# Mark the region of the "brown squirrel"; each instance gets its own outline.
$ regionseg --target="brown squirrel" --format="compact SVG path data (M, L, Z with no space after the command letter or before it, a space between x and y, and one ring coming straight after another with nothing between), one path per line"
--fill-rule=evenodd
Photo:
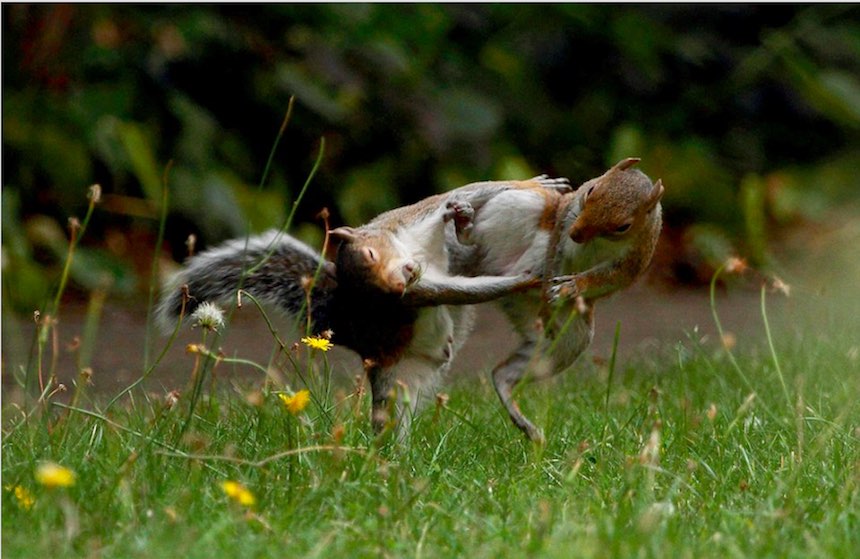
M494 387L515 425L534 441L543 442L543 432L523 415L512 395L513 389L533 364L533 378L542 378L559 372L570 366L589 345L594 334L593 309L594 301L628 286L644 272L651 260L662 225L660 202L664 189L661 180L654 185L645 174L630 168L640 160L631 157L618 163L603 175L588 181L570 194L538 187L509 189L485 200L477 198L470 199L475 213L470 221L457 229L459 245L451 244L452 274L518 275L524 270L539 271L544 279L543 293L527 292L507 296L496 301L522 339L522 344L493 370ZM534 327L539 316L541 328Z
M249 239L233 240L190 258L161 298L158 313L162 324L169 324L182 310L185 285L190 296L185 310L190 313L202 301L231 303L240 287L260 300L298 316L307 312L314 332L333 331L333 342L356 351L362 359L372 387L372 425L379 432L389 420L389 399L396 379L405 383L411 391L413 409L429 394L425 386L436 381L449 367L453 357L468 335L475 314L467 306L540 286L540 280L527 269L519 274L451 276L448 269L449 221L454 221L460 230L468 230L473 210L469 202L456 195L463 188L384 213L361 227L340 227L329 232L339 244L331 261L293 237L275 230ZM499 181L466 186L475 200L483 200L510 188L523 188L522 181ZM529 183L528 188L568 189L566 180L538 177ZM399 413L401 426L409 420L408 414Z

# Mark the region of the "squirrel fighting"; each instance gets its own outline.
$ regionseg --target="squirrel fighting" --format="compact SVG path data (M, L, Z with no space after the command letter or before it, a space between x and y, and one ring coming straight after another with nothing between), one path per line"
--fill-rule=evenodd
M335 342L360 354L372 387L372 425L379 432L390 419L388 401L396 379L414 389L413 410L428 393L425 385L434 383L446 371L471 330L475 312L468 305L497 299L523 339L521 346L493 371L494 385L513 422L533 440L542 440L542 433L520 411L512 397L513 387L522 379L530 362L549 341L553 373L573 363L589 344L593 335L592 301L631 284L649 264L659 232L662 184L653 185L644 174L628 169L639 160L629 158L573 192L566 180L540 177L526 181L491 181L474 183L383 214L359 228L341 227L329 232L340 243L332 260L327 260L303 243L285 234L273 232L246 241L236 240L191 258L159 306L163 322L178 314L183 304L179 286L186 284L191 298L188 310L203 300L229 301L239 288L294 315L308 311L314 331L333 330ZM543 333L533 327L538 315L545 321ZM244 271L255 265L254 273L243 278ZM409 419L400 411L400 423ZM528 289L542 283L543 289Z
M574 192L555 191L541 188L511 189L485 200L472 199L474 214L470 222L457 229L458 244L450 247L453 274L516 275L527 269L541 274L544 279L544 290L505 296L497 302L522 339L520 346L493 370L493 381L497 393L515 425L534 441L543 442L542 431L526 418L513 398L512 392L531 366L534 379L555 374L569 367L591 343L594 331L593 305L595 301L630 285L645 271L651 261L662 226L660 200L665 189L659 179L655 185L643 172L630 168L640 160L630 157L618 163L601 176L586 182Z
M487 277L472 273L469 277L452 277L448 271L448 221L466 229L473 211L468 202L447 193L431 197L412 205L386 212L361 227L340 227L329 232L339 244L332 261L285 233L273 231L247 240L234 240L190 258L163 295L157 311L162 324L169 324L182 311L185 293L189 296L185 310L190 313L203 300L230 304L240 288L261 301L275 306L297 317L307 312L314 332L333 331L333 342L357 352L363 361L371 386L373 427L380 432L390 419L388 402L396 379L410 387L413 408L429 395L425 385L434 383L450 366L453 357L467 337L474 318L473 309L463 306L489 301L505 295L540 286L541 279L525 270L520 274ZM501 192L515 183L503 181L483 184L480 192ZM567 182L542 177L532 182L539 187L557 188ZM399 410L401 424L410 418Z

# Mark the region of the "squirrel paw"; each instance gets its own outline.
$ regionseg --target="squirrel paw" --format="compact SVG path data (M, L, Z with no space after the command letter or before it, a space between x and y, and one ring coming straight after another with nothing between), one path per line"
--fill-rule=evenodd
M563 275L559 276L555 276L547 280L550 285L557 286L562 284L571 283L575 280L576 276L574 275Z
M475 210L470 202L463 200L453 200L446 203L446 212L442 215L445 222L453 220L458 241L462 244L470 244L470 236L474 226L474 218Z
M564 177L550 178L547 174L543 174L529 179L538 182L542 188L555 190L561 193L573 192L574 188L570 184L569 179Z
M576 283L571 276L560 276L551 279L549 283L553 284L547 290L547 299L549 303L553 304L557 302L574 298L579 295L579 290Z

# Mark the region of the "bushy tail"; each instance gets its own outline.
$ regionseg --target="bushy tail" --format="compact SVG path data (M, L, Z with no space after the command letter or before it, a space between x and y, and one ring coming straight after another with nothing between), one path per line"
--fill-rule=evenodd
M231 240L192 257L185 263L185 267L170 280L160 299L157 311L158 322L166 329L174 326L182 309L185 287L188 295L185 308L186 317L200 304L207 301L225 306L234 305L240 288L260 301L274 306L290 314L305 316L308 311L308 287L316 276L310 299L310 313L317 332L327 328L327 305L335 283L333 265L306 244L278 230L271 230L258 236ZM268 258L260 265L267 253Z

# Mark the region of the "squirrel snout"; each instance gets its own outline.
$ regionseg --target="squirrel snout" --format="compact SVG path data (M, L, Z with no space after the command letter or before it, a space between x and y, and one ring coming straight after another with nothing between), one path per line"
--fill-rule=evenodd
M419 279L420 275L420 265L413 260L409 260L404 263L402 267L402 271L403 277L407 286L411 285Z
M583 244L587 242L592 239L594 235L585 227L580 227L575 223L570 229L568 233L570 238L576 243Z
M407 260L401 265L393 270L389 276L389 289L395 293L402 295L408 287L415 283L420 278L420 267L418 263L413 260Z

